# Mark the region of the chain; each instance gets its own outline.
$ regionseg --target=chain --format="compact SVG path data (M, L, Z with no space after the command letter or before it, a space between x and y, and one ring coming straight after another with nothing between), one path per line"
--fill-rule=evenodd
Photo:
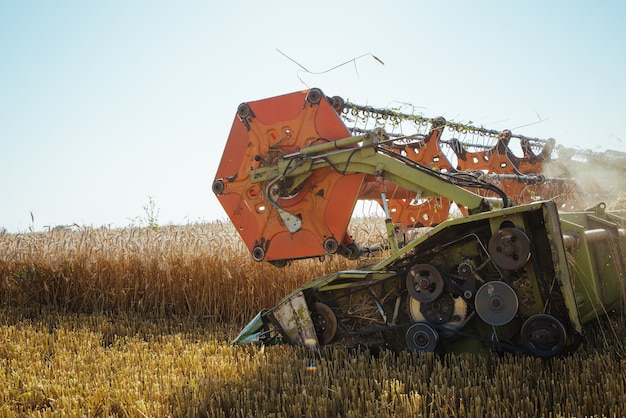
M361 133L373 126L378 127L382 126L391 131L387 133L391 137L405 136L394 131L399 129L403 130L403 124L410 123L418 132L412 136L425 135L434 128L442 127L455 134L472 135L478 137L485 137L494 140L506 136L520 140L532 147L542 149L551 141L547 139L543 139L516 134L506 130L500 131L470 124L448 121L441 117L431 118L413 113L406 113L396 109L388 108L376 108L371 106L361 105L346 101L341 112L341 116L345 122L352 122L355 126L350 130L354 133ZM478 144L477 141L470 141L469 145L483 148L488 146Z

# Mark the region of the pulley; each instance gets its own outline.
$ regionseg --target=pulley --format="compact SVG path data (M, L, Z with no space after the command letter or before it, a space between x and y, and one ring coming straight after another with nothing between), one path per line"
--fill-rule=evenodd
M521 330L521 338L525 347L534 354L541 357L550 357L556 355L564 348L566 341L566 331L562 323L556 318L547 314L540 313L532 316L525 321Z
M518 298L514 290L506 283L499 281L494 281L486 283L480 287L476 293L474 302L476 311L482 320L490 325L497 326L505 325L513 319L517 313L519 303Z
M429 323L439 325L449 322L453 317L455 309L454 298L448 293L444 293L438 298L431 302L420 302L420 312Z
M315 302L310 306L311 317L317 336L319 343L323 345L329 343L335 336L337 328L337 320L335 314L329 306L320 302Z
M423 323L416 323L409 328L406 333L406 340L407 346L411 352L433 352L437 345L439 337L437 331L427 324Z
M491 258L498 267L508 270L514 270L523 266L530 259L530 241L526 234L520 229L509 227L511 228L503 228L497 231L491 238L488 245L488 251Z
M436 325L444 325L446 329L459 329L464 325L468 317L468 306L466 301L460 296L454 297L448 293L444 293L438 298L431 302L420 302L412 298L409 299L409 312L412 320L418 322L426 322ZM443 333L442 337L447 336Z
M427 264L419 264L412 267L409 271L406 278L406 287L411 297L421 302L432 302L444 291L444 282L443 278L439 272L434 266Z

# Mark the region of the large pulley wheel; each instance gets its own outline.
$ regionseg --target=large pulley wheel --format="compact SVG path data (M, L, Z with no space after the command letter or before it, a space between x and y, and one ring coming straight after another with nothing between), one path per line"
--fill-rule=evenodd
M337 328L337 319L332 309L325 304L320 302L315 302L310 306L311 313L311 317L318 340L321 345L328 344L334 338Z
M439 337L437 331L427 324L423 323L417 323L409 328L406 333L406 340L407 346L411 352L433 352L437 345Z
M437 269L431 265L427 264L419 264L412 267L409 271L406 278L406 287L411 297L421 302L431 302L441 295L445 287L443 278Z
M480 287L476 293L474 302L476 311L482 320L490 325L497 326L505 325L513 319L517 313L519 301L514 289L504 282L496 281L486 283Z
M547 314L535 314L526 320L523 325L521 331L522 342L527 349L534 354L541 357L550 357L556 355L564 348L566 341L566 331L563 325L559 320L552 316Z
M502 228L495 233L491 238L488 244L488 251L491 258L498 267L508 270L515 270L527 263L530 257L530 241L528 237L522 230L515 228Z

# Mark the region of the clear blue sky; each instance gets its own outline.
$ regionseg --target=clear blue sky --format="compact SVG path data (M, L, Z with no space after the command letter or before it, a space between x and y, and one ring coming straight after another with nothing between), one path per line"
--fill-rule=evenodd
M394 101L409 102L421 108L424 115L466 121L494 129L512 129L531 124L514 132L543 138L554 137L559 144L596 150L613 149L626 152L626 2L618 1L325 1L307 2L285 1L56 1L0 1L0 227L17 232L65 224L123 227L145 214L143 207L152 195L162 224L227 219L210 187L237 108L237 104L318 86L329 95L339 95L358 103L385 106ZM368 56L323 75L305 74L275 50L279 49L315 73L370 52L384 61L384 67Z

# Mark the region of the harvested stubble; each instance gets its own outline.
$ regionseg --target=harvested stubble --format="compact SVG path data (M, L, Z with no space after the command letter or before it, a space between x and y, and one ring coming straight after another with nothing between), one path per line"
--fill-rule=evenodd
M274 306L280 297L311 278L354 265L340 258L329 258L326 263L306 260L283 269L253 262L229 224L216 223L150 230L132 229L124 230L90 229L0 236L0 277L2 281L2 306L0 310L0 416L270 416L281 417L306 416L454 416L465 417L500 416L626 416L626 349L626 326L623 316L600 322L590 329L586 344L574 354L545 361L526 356L480 357L465 354L445 356L356 352L327 348L316 354L301 347L232 347L228 343L244 323L262 308ZM382 238L380 234L361 227L372 235L370 244Z
M227 344L235 330L232 326L211 322L130 316L80 315L21 308L3 308L0 312L0 366L0 416L187 416L362 417L409 416L506 417L551 416L559 417L608 416L621 417L626 413L625 355L595 344L570 356L545 361L527 356L482 357L466 354L438 357L432 354L350 352L340 349L323 349L317 353L298 347L235 347Z

